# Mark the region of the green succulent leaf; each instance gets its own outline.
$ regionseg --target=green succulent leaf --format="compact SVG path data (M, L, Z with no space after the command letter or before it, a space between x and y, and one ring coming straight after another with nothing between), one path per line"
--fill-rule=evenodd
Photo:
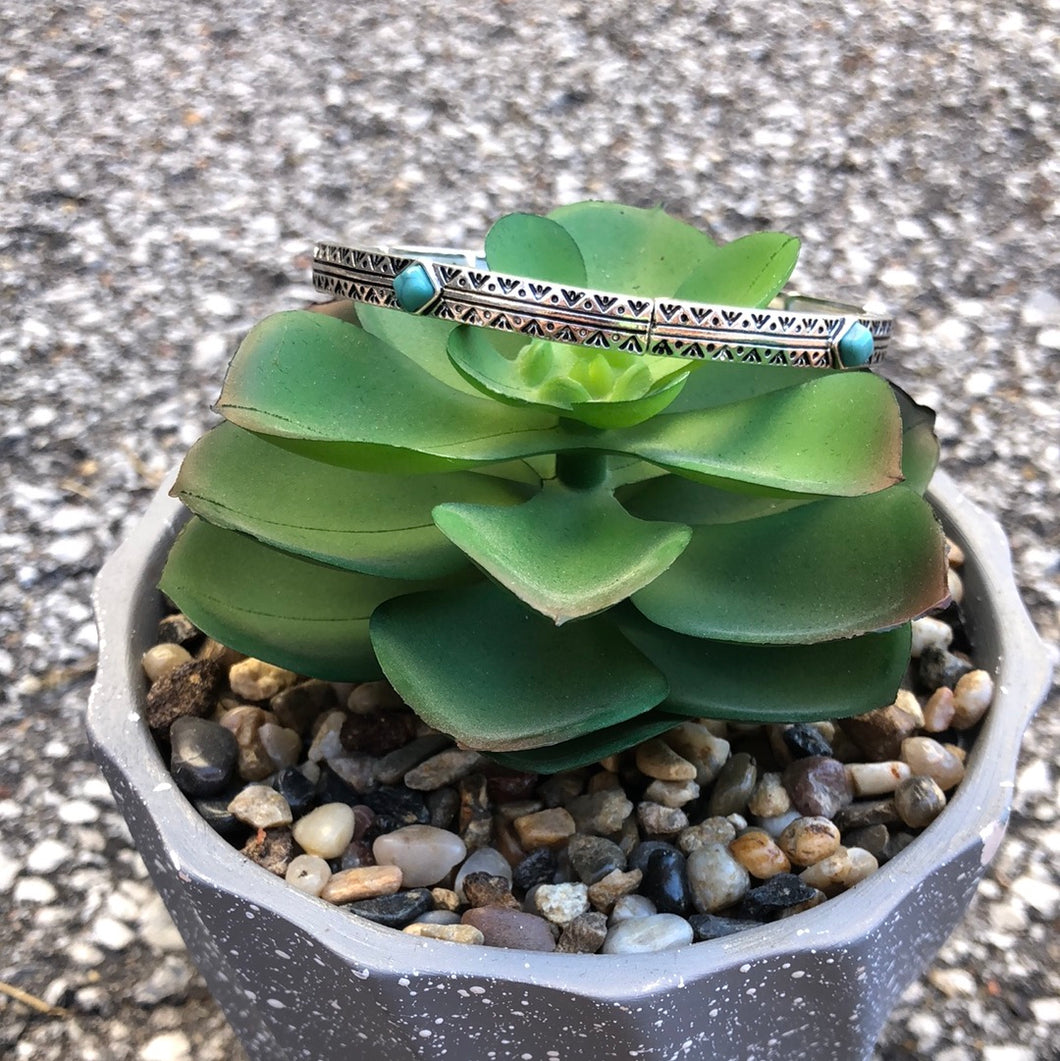
M441 534L431 519L431 508L446 500L501 506L518 504L530 496L530 488L494 476L470 472L402 477L361 472L308 459L227 422L212 430L194 445L184 461L172 492L192 511L217 526L241 531L278 548L349 569L389 578L422 580L454 573L468 566L467 558Z
M664 709L685 715L752 722L809 721L860 714L892 702L910 660L911 626L907 623L888 631L809 645L749 645L702 639L679 634L650 622L630 607L615 611L619 628L668 678L671 690Z
M548 746L515 752L489 752L489 757L500 764L515 770L546 774L570 770L599 761L664 733L687 720L683 715L654 709L632 719L582 736Z
M813 380L837 376L836 370L763 365L749 365L720 361L704 361L696 364L681 394L669 408L671 414L700 410L729 404L777 391L799 387Z
M903 432L902 472L907 485L921 495L925 493L939 460L940 453L939 442L934 430L935 412L929 408L919 404L900 388L892 384L892 389L898 402L902 418Z
M731 523L773 515L801 505L812 503L812 498L782 497L722 489L672 474L664 475L620 489L615 493L627 511L641 519L656 519L693 525Z
M556 418L536 410L516 408L453 390L392 347L368 332L326 315L302 310L275 314L253 328L240 347L230 367L217 408L227 419L248 430L303 442L343 445L329 453L331 462L374 470L417 471L442 470L487 461L503 461L550 449ZM327 447L293 446L289 447L318 459L329 459ZM442 459L416 460L415 453Z
M514 213L502 217L490 228L485 240L485 257L490 269L498 272L583 287L586 281L585 265L578 247L571 235L560 225L546 217L522 213Z
M650 621L693 637L770 644L813 643L857 635L901 624L938 604L947 594L942 532L928 504L911 489L901 485L858 498L830 498L755 520L695 527L690 545L666 572L631 598L636 606Z
M457 583L453 580L411 581L381 578L344 570L279 551L248 536L192 518L172 546L159 586L200 629L229 647L305 675L336 681L363 681L382 677L368 635L368 620L376 605L396 595Z
M456 326L455 322L405 312L401 310L364 304L357 304L356 319L364 330L399 351L441 382L458 391L478 397L480 392L455 371L446 353L448 336Z
M679 556L690 540L691 528L670 523L644 521L630 516L607 489L575 490L554 481L524 504L513 507L448 502L435 507L433 514L439 530L483 569L533 609L560 624L602 611L651 582Z
M571 417L598 428L626 427L652 417L675 399L689 370L680 364L657 384L645 359L617 351L597 351L541 340L523 342L521 338L464 325L451 332L448 345L449 357L459 373L484 392L505 401Z
M705 234L658 209L647 210L610 203L590 201L559 207L547 216L562 226L574 238L585 264L587 286L598 290L650 296L672 296L686 279L714 251L715 243Z
M396 690L424 721L468 746L491 751L511 751L558 743L626 720L649 710L667 696L667 681L605 618L595 617L560 627L523 605L500 586L486 582L455 591L417 594L388 601L378 608L371 619L371 639L383 669Z
M762 487L797 494L845 496L880 490L900 480L901 424L897 406L885 381L868 373L834 373L798 386L776 390L722 406L680 413L667 413L613 435L615 451L631 453L690 478L719 483L730 481L746 488Z
M796 265L800 247L799 239L777 232L758 232L714 248L714 253L702 261L677 290L676 297L688 301L726 305L756 307L768 305L784 286Z

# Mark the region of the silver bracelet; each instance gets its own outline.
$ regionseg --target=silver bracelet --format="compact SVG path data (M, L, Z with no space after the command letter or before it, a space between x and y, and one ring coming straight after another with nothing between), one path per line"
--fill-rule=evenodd
M428 248L355 249L321 242L313 250L313 281L315 288L334 297L480 327L492 328L572 345L619 350L631 353L806 368L861 368L884 358L893 321L856 307L793 295L784 298L782 308L745 308L605 292L490 271L484 260L472 253Z

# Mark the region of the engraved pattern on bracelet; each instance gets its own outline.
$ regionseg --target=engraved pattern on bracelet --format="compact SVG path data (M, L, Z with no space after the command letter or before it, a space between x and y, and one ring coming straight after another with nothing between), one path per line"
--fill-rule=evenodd
M388 308L403 309L395 291L395 279L410 266L422 267L434 290L417 312L453 322L508 331L567 344L676 357L798 367L845 368L839 357L839 341L857 324L871 334L872 350L864 365L879 362L885 356L892 321L867 314L860 309L794 296L791 300L814 310L740 308L610 293L493 272L479 266L480 259L460 252L393 252L350 248L319 243L314 250L313 282L317 289L333 296Z

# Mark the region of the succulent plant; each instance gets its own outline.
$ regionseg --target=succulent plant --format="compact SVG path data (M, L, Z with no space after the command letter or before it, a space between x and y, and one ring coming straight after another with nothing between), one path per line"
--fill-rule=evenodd
M892 701L909 659L910 620L946 598L944 537L923 494L938 457L932 415L874 373L698 362L566 346L370 306L339 303L273 315L251 329L231 363L217 408L226 420L191 448L173 490L194 514L173 547L160 585L204 631L234 648L306 675L339 682L386 678L428 724L519 768L550 771L593 761L663 732L691 716L759 721L810 720L859 714ZM496 222L484 241L488 266L502 272L620 292L747 306L768 305L789 278L799 250L796 238L763 232L722 245L665 213L594 202L562 207L546 217L514 213Z

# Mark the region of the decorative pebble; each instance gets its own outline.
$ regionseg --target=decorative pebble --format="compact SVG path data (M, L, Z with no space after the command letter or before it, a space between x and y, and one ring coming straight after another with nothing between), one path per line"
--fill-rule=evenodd
M756 827L761 829L776 839L790 823L801 816L796 809L792 808L785 813L772 817L760 817L754 819Z
M627 872L616 870L589 886L588 895L591 904L594 908L607 914L611 913L618 901L636 891L639 887L643 876L641 870L635 869Z
M541 848L530 853L513 868L513 884L525 892L537 884L546 883L553 883L557 867L556 853L547 848Z
M693 930L695 942L706 941L721 938L735 934L757 926L759 922L748 919L728 917L711 914L695 914L690 916L688 920Z
M549 776L544 774L537 790L537 794L545 803L547 807L556 807L565 805L583 793L587 776L587 769L564 771Z
M293 819L290 807L282 796L268 785L251 784L238 793L228 804L228 810L238 819L254 828L265 829L282 825L289 825Z
M637 820L643 833L648 836L674 836L689 826L689 820L684 811L679 808L646 801L638 804L636 808Z
M235 736L238 749L238 774L245 781L260 781L270 776L276 769L261 740L260 731L264 724L274 720L274 716L261 708L250 705L239 705L228 710L221 716L220 723Z
M847 764L846 770L849 783L855 797L874 796L888 794L894 791L899 783L911 774L908 762L893 760L884 762ZM907 742L903 741L902 748Z
M890 834L886 826L880 824L855 829L843 834L843 844L851 851L858 849L865 849L879 861L885 860Z
M407 787L419 791L431 791L453 784L476 769L483 763L484 759L480 752L460 749L453 747L431 756L405 774L404 782Z
M186 716L175 720L170 729L171 754L170 769L177 787L187 795L197 797L215 795L224 789L234 774L238 753L236 740L228 730L213 721L192 716Z
M393 709L362 713L352 713L346 716L340 731L340 740L345 750L353 752L363 752L377 759L406 745L415 735L418 724L416 716L408 709Z
M736 830L733 824L724 817L712 816L695 825L690 826L679 833L676 839L676 845L681 852L687 855L698 848L710 843L719 843L728 844L736 837Z
M761 880L769 879L779 874L787 873L791 867L789 859L770 835L761 829L752 829L745 832L730 843L729 848L731 854L752 876Z
M662 738L679 756L693 764L696 768L695 780L702 788L712 783L730 755L730 745L726 740L712 732L707 726L693 722L685 722L668 731Z
M695 780L698 771L694 765L675 751L661 739L656 738L643 743L636 748L635 755L637 768L646 776L666 781L684 781Z
M456 875L453 887L455 892L463 901L465 897L462 889L464 878L473 873L481 873L504 877L510 884L513 880L514 875L512 867L500 852L490 847L481 847L467 856ZM555 866L555 858L549 852L545 856L551 863L553 873ZM527 886L520 885L525 890Z
M958 730L968 729L980 721L991 703L994 692L994 682L989 673L983 670L971 670L959 678L954 687L954 713L952 724Z
M606 838L575 833L571 838L567 848L567 853L574 871L580 880L587 885L592 885L616 870L621 871L626 868L626 855L619 846Z
M850 737L869 761L893 760L898 757L901 741L915 732L917 721L895 703L857 716L840 720L839 724L843 732Z
M273 874L284 877L294 856L294 841L291 830L285 826L274 828L260 829L250 837L241 849L241 853Z
M744 897L739 912L756 921L769 921L775 919L782 911L812 899L815 889L795 875L787 872L783 872L774 876L765 883L749 890Z
M306 753L306 758L310 761L315 762L340 757L345 753L341 743L340 735L346 716L345 712L336 710L329 712L321 717L313 733L313 739Z
M338 756L331 756L327 758L327 764L331 771L344 781L354 792L363 793L368 791L375 785L375 771L377 760L367 754L355 752Z
M336 704L335 692L331 683L313 679L289 687L281 691L269 700L269 709L275 716L279 725L295 731L300 736L305 736L313 721Z
M558 848L565 845L568 840L577 830L575 819L565 808L556 807L518 818L512 823L522 847L526 850L542 847Z
M749 800L747 809L750 814L762 818L772 818L788 812L791 808L791 799L782 781L780 772L767 772L761 775Z
M642 871L641 893L652 901L659 912L683 915L688 913L691 903L689 888L686 875L686 858L678 849L666 847L652 850Z
M643 895L630 893L621 897L614 903L609 919L609 924L614 925L622 921L654 915L657 911L653 902Z
M425 801L428 812L428 819L426 823L441 828L449 828L454 822L459 809L460 801L459 794L452 787L446 787L428 793Z
M934 690L942 686L953 688L961 677L973 669L970 663L946 650L928 647L922 651L917 670L918 679L924 688Z
M402 780L408 772L452 744L451 739L441 734L430 734L417 738L383 756L376 764L375 775L377 781L385 785L392 785Z
M535 914L496 907L482 907L469 910L462 915L462 923L476 928L481 932L485 946L550 952L556 950L556 943L547 920Z
M687 876L693 905L699 913L714 913L733 905L740 900L747 891L750 883L748 871L734 859L725 845L718 843L712 843L693 851L687 858Z
M409 825L429 825L430 815L423 794L398 786L381 786L359 794L356 802L363 802L377 815L373 824L373 830L381 833L390 832Z
M418 923L441 924L460 924L460 913L454 911L439 909L434 909L420 915Z
M353 840L343 852L339 860L339 869L344 870L372 866L376 864L374 856L370 845L362 840Z
M418 919L432 908L431 892L425 888L413 888L377 898L358 901L345 906L345 910L378 924L393 928L402 928Z
M613 954L646 953L674 949L691 943L693 939L693 929L686 919L674 914L661 913L625 920L610 926L602 948L602 953Z
M157 738L166 736L172 723L179 717L188 716L205 717L212 712L224 683L224 668L211 660L193 660L171 669L152 684L145 698L145 717L149 726Z
M326 861L318 856L314 855L303 854L292 859L285 874L286 881L299 890L318 897L331 875L331 870Z
M292 672L257 659L249 657L235 664L229 669L228 678L232 690L239 696L249 701L256 702L267 700L295 684L298 676Z
M462 882L462 890L469 905L473 907L490 906L499 906L515 909L522 909L521 905L511 892L511 880L504 876L480 872L473 872L465 876Z
M946 806L946 797L940 786L930 777L913 776L901 783L896 791L894 799L897 812L902 821L911 828L923 828L932 822Z
M871 852L862 848L848 846L846 849L850 865L850 869L842 881L843 885L848 888L852 887L862 880L866 879L878 870L879 862L876 856Z
M731 756L718 773L708 804L707 813L711 816L724 816L745 811L757 780L757 766L753 757L744 751Z
M815 727L805 724L795 724L782 728L781 734L783 742L793 759L815 756L831 757L833 753L830 744Z
M402 887L403 877L400 867L393 865L378 865L340 870L328 879L319 896L326 901L338 904L342 904L375 898L396 893Z
M347 706L350 711L358 713L373 713L380 710L404 707L402 699L386 679L376 681L357 683L348 694Z
M221 836L236 847L240 846L245 842L249 827L234 816L228 809L231 795L222 795L218 797L210 797L194 800L194 806L205 822Z
M492 839L492 806L489 800L487 783L483 775L475 773L461 778L458 783L460 802L458 813L458 830L469 851L490 844Z
M327 859L340 857L353 838L355 824L354 812L349 805L341 803L328 803L317 808L298 820L293 827L294 839L305 852Z
M926 647L946 651L951 645L953 638L953 630L946 622L929 616L914 620L912 624L912 638L911 657L918 660Z
M671 808L679 808L698 798L700 794L700 787L696 782L691 780L677 782L673 781L653 780L644 793L644 799Z
M608 930L606 917L601 913L594 911L588 911L577 916L565 926L557 943L557 950L566 953L579 953L594 954L600 950L606 938Z
M963 581L957 571L950 567L947 571L947 586L949 594L955 604L962 604L964 597L964 588Z
M803 815L833 817L838 809L852 801L853 794L844 764L833 758L815 755L795 760L783 772L783 783L791 797L792 803Z
M157 635L159 643L185 645L192 644L202 636L200 632L186 616L180 613L173 613L160 620L157 627Z
M480 945L486 941L482 932L472 925L462 923L450 924L442 924L419 921L406 926L402 931L408 934L430 939L456 943Z
M955 712L954 693L949 687L943 686L935 691L927 700L923 708L924 722L924 730L929 733L942 733L951 727Z
M581 883L563 883L554 885L544 884L536 886L531 893L532 909L552 923L563 926L590 908L587 885Z
M142 655L142 666L149 681L154 682L169 673L177 667L192 660L191 654L179 644L173 643L162 643L151 647Z
M272 767L272 772L296 765L302 750L302 741L298 733L291 729L269 722L264 722L257 733L261 746Z
M372 846L374 857L379 865L398 866L404 877L405 885L412 888L438 884L467 854L466 845L460 837L450 831L423 824L414 824L382 835L376 838Z
M533 798L541 775L526 772L514 771L506 771L492 774L487 778L489 799L493 804L505 804Z
M840 831L835 822L826 817L812 816L798 818L787 827L777 840L777 845L794 865L808 866L827 858L837 850L840 845Z
M827 893L844 886L853 869L846 847L839 846L833 854L809 866L800 873L799 878L804 884Z
M911 737L902 742L901 757L912 774L933 779L944 792L954 788L963 779L965 771L964 764L954 752L934 739L927 737Z
M893 798L876 800L858 801L839 809L833 820L836 826L843 831L879 824L889 824L899 821Z

